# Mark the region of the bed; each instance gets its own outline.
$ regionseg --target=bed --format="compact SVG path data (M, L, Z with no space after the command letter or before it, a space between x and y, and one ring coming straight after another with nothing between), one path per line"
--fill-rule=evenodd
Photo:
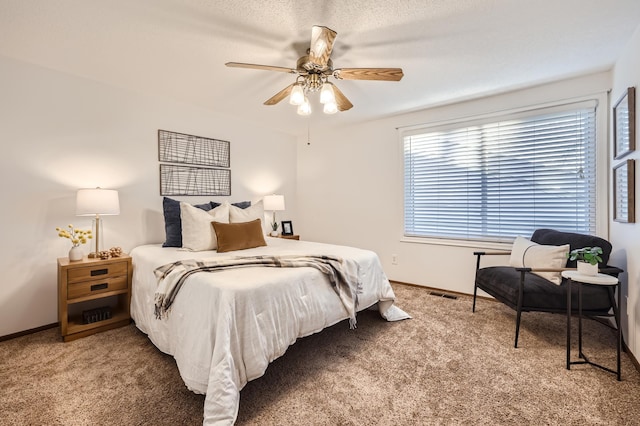
M408 318L407 314L393 304L395 296L375 253L357 248L277 238L266 238L267 246L225 253L210 251L193 252L156 245L139 246L131 251L134 268L131 307L131 314L137 327L144 332L158 349L174 357L183 380L189 390L205 395L204 424L233 424L238 414L240 391L246 383L263 375L270 362L279 357L299 338L318 332L349 317L349 313L332 287L326 275L316 269L307 267L291 268L254 267L195 273L187 278L166 315L161 319L156 318L154 296L158 283L153 270L176 261L195 259L201 261L241 256L329 255L352 260L357 264L358 277L362 285L358 295L357 311L369 308L378 309L382 317L390 321Z

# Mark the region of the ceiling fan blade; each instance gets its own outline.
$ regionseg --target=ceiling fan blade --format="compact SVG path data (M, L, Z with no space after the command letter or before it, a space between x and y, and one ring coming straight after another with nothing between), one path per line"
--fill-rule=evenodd
M335 78L347 80L371 80L394 81L400 81L404 75L401 68L344 68L340 69L336 69L333 74Z
M309 61L307 65L310 65L314 68L322 70L326 69L333 47L337 34L335 31L323 26L313 26L309 54Z
M290 93L295 83L293 83L288 86L276 94L266 101L265 100L264 105L274 105L278 103L288 96L289 96Z
M339 111L345 111L350 109L354 106L339 89L334 85L333 84L333 89L336 102Z
M224 64L229 67L242 68L254 69L272 71L284 72L288 73L297 74L297 70L289 68L273 66L265 65L252 64L232 62L227 62L229 63Z

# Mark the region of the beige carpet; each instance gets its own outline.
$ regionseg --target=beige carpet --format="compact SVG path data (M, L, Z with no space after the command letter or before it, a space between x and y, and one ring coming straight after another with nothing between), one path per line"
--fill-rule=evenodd
M534 313L523 314L520 349L513 349L514 312L498 303L480 299L477 312L472 315L470 296L455 300L429 295L425 289L394 284L399 306L415 317L411 320L387 324L373 311L359 313L357 330L349 330L346 321L299 341L269 367L264 377L249 383L242 392L238 425L344 425L521 424L640 425L640 377L627 355L623 355L623 382L617 382L614 375L589 366L574 366L570 372L565 369L565 316ZM201 425L204 397L186 390L172 358L160 352L132 325L64 344L54 329L0 343L0 425ZM598 324L587 320L585 332L585 352L605 364L615 366L614 333Z

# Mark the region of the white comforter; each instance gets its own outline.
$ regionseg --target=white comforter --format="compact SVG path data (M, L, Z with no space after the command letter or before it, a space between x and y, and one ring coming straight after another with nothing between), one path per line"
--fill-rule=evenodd
M394 294L375 253L355 248L274 238L267 238L268 247L218 254L212 251L192 252L152 245L140 246L131 251L134 268L131 314L138 328L145 333L161 351L174 356L182 378L190 391L205 394L204 424L233 424L237 416L239 404L239 392L247 382L263 375L269 363L283 354L298 338L312 334L347 318L348 314L324 274L312 268L269 268L261 267L197 273L190 277L178 294L166 319L159 320L154 317L154 295L157 285L153 270L158 266L184 259L208 259L224 256L282 255L286 254L317 255L328 254L356 260L363 289L359 297L358 311L377 304L383 317L392 320L408 318L405 313L393 305Z

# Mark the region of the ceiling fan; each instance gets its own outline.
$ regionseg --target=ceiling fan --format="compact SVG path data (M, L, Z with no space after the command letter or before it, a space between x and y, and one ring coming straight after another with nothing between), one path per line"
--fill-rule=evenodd
M264 105L275 105L288 96L291 104L298 106L298 115L309 115L311 111L311 106L306 95L311 92L320 92L320 101L324 106L323 111L329 114L348 110L354 106L341 91L332 83L328 81L329 77L341 80L368 80L399 81L403 76L402 68L333 68L333 63L330 57L337 34L335 31L323 26L312 26L311 42L307 54L297 60L296 68L292 68L232 62L225 63L227 67L246 68L290 73L297 75L296 81L285 88L266 101Z

